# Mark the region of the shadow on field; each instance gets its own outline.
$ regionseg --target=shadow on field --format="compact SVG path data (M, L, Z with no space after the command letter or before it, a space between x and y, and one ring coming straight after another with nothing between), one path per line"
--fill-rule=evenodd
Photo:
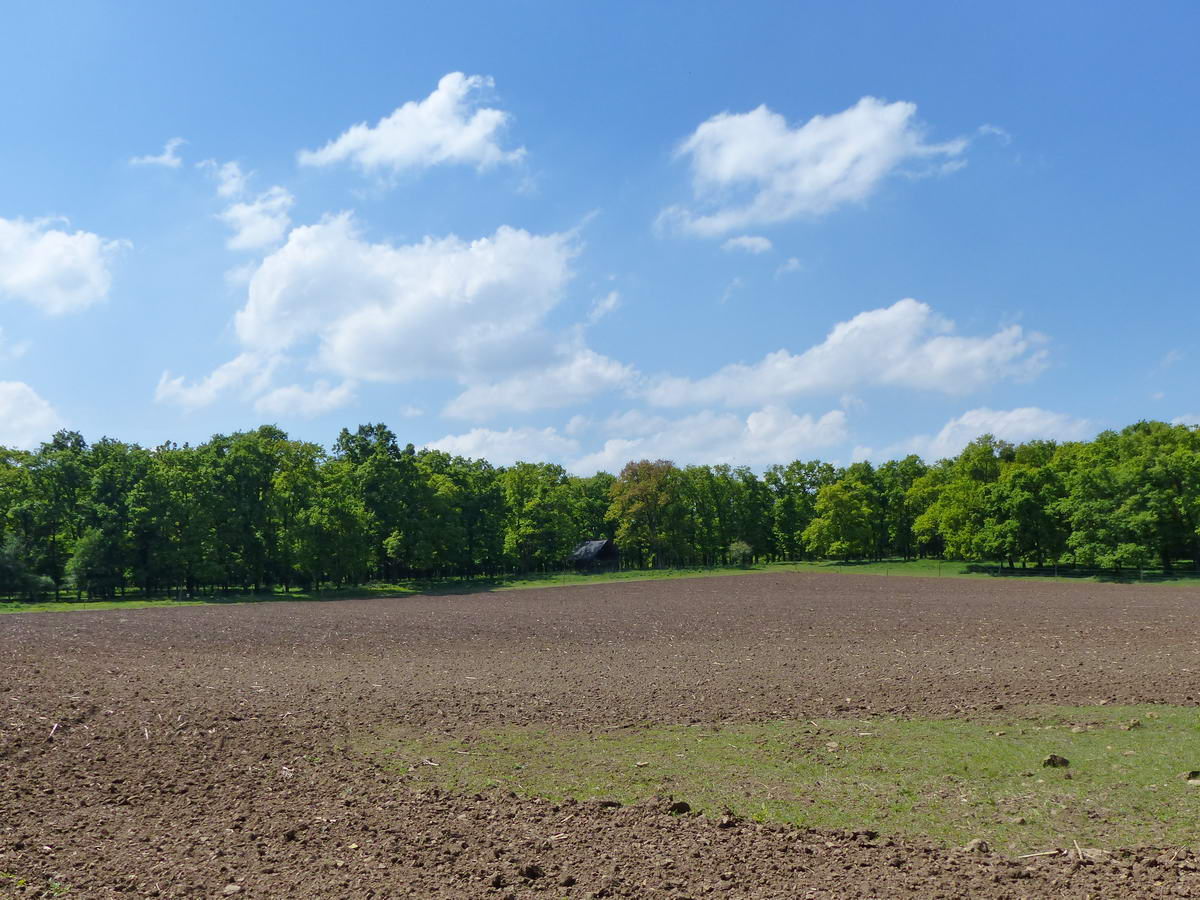
M1002 565L982 563L973 563L964 565L964 571L976 575L985 575L997 578L1030 579L1089 580L1104 583L1128 584L1143 582L1156 582L1163 583L1200 581L1200 571L1190 567L1167 570L1156 568L1137 569L1125 568L1118 570L1087 569L1070 566L1017 567L1013 568Z
M330 603L371 597L394 598L465 595L491 592L505 589L605 582L616 580L643 580L658 577L686 577L690 575L712 574L712 570L671 570L657 574L651 571L589 575L570 573L538 573L519 575L461 577L438 579L414 579L391 583L379 583L314 590L286 590L278 586L272 590L225 592L200 592L195 594L147 595L138 590L130 590L115 599L76 598L65 594L59 601L46 597L35 600L0 598L0 613L54 611L122 609L288 602Z

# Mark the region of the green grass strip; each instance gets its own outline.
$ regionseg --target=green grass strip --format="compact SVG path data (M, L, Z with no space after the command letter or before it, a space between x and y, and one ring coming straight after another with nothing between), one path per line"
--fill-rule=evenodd
M627 803L668 795L710 815L728 811L749 819L818 828L866 829L957 845L982 837L996 849L1018 854L1074 845L1102 848L1193 845L1200 841L1200 787L1182 775L1200 767L1200 709L1139 706L1038 709L988 721L914 719L828 720L709 726L638 726L589 732L559 732L521 727L487 730L459 739L397 731L362 743L362 747L417 786L432 785L465 794L494 789L550 799L614 799ZM1069 759L1069 768L1043 767L1050 753Z
M924 559L871 562L793 562L740 566L622 571L596 574L556 573L503 576L488 578L421 579L315 591L281 590L256 593L202 594L191 600L146 599L134 593L126 599L111 601L0 601L0 613L54 612L292 601L331 601L369 597L436 596L578 585L671 580L685 578L735 576L759 573L817 572L839 574L969 578L1014 581L1074 581L1093 582L1116 581L1139 583L1139 573L1127 570L1120 580L1109 574L1080 574L1064 567L1059 575L999 567L995 564ZM1168 575L1147 569L1143 583L1200 587L1200 575L1186 569Z

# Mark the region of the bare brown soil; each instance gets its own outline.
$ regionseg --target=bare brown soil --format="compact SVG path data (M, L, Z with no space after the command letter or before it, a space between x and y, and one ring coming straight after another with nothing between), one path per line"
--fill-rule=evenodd
M496 723L540 723L559 728L603 728L638 720L677 723L890 713L972 715L1005 703L1195 702L1200 693L1200 592L1187 589L809 574L771 574L456 596L0 616L0 872L28 880L0 877L0 895L53 896L50 880L69 887L68 897L895 897L1200 896L1200 860L1186 849L1143 850L1098 862L1049 857L1018 860L860 834L816 832L670 815L664 803L610 809L597 804L558 805L506 796L460 797L417 792L352 748L359 737L391 723L455 732Z

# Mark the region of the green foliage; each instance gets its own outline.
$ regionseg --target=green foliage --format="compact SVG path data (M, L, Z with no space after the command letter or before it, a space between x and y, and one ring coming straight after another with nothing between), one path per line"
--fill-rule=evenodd
M573 513L572 490L566 471L557 464L518 462L499 475L506 509L503 547L506 558L517 571L530 571L560 566L579 540L580 534Z
M52 590L54 586L51 580L32 571L25 543L19 535L9 533L0 544L0 593L20 596L32 600Z
M680 562L685 511L681 496L681 474L671 461L662 460L652 461L628 462L612 486L609 517L617 523L616 540L627 556L639 567L668 567Z
M984 434L957 456L929 466L913 455L879 465L859 461L843 469L816 460L771 466L762 474L725 464L678 467L668 460L633 460L619 473L576 478L556 464L519 462L507 468L401 443L384 424L369 424L341 432L331 452L270 426L213 438L197 446L165 444L151 450L105 438L89 446L78 433L62 430L33 452L0 449L0 596L34 598L70 590L76 599L112 601L128 592L181 598L216 592L316 590L363 583L556 571L582 539L614 538L628 568L680 568L812 559L852 561L935 558L981 562L997 560L1010 567L1066 565L1120 572L1154 567L1168 573L1183 560L1200 567L1200 430L1157 422L1142 422L1083 444L1034 441L1016 446Z
M744 540L734 540L729 546L727 551L730 561L738 565L744 566L751 562L753 557L753 549Z
M875 508L877 497L868 485L851 477L847 477L821 488L817 496L815 517L803 533L804 544L815 556L845 559L858 559L870 556L875 545L873 527L878 518Z

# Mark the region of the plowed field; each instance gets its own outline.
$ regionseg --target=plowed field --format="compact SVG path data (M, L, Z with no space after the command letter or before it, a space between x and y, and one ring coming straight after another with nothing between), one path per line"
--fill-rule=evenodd
M1189 848L1136 848L1095 860L1056 855L1015 859L868 833L815 831L668 811L665 801L617 807L487 793L463 796L422 786L362 749L370 737L391 726L457 735L496 726L533 725L564 731L606 730L637 723L700 724L885 716L978 717L1023 704L1194 703L1200 696L1200 591L1182 588L809 574L772 574L431 597L0 616L0 894L33 897L884 897L1200 896L1200 866Z

